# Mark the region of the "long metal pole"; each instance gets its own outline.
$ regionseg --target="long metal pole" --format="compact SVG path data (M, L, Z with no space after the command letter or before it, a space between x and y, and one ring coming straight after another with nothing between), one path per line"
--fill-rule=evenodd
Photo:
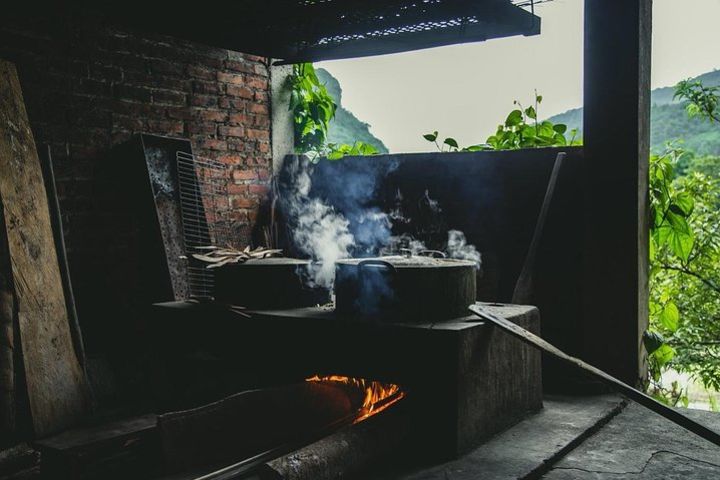
M478 303L469 307L470 311L481 318L490 322L504 331L526 343L549 354L554 357L576 367L597 377L605 383L634 401L693 433L715 444L720 447L720 434L678 412L601 370L575 357L569 355L548 342L505 318L494 314Z

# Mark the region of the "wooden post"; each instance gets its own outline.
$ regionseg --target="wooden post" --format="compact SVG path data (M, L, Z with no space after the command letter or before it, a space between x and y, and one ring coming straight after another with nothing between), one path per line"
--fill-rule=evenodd
M652 0L585 0L584 118L585 170L585 214L584 313L583 317L584 359L633 386L644 380L646 371L642 343L642 332L646 329L648 320L648 229L647 225L651 43Z

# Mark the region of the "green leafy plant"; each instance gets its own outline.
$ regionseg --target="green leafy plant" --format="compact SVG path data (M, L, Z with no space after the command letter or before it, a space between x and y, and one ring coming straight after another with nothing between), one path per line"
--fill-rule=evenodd
M423 135L423 138L428 141L434 143L440 152L451 151L459 151L460 149L458 143L454 138L448 137L443 140L442 144L438 143L438 139L439 135L438 131L434 131L434 132Z
M489 136L485 143L460 148L457 141L451 137L446 138L442 144L438 143L438 131L422 135L426 140L435 144L439 151L470 151L493 150L512 150L516 149L574 145L581 144L577 137L577 130L573 129L569 133L566 124L554 124L547 120L542 121L538 120L538 109L544 98L535 91L534 105L525 108L517 101L512 102L518 107L510 112L503 123L499 125L494 135ZM569 140L566 134L570 135Z
M327 144L326 148L322 154L327 157L328 160L338 160L347 155L352 156L357 156L374 155L379 153L377 149L373 144L357 141L353 145L343 144Z
M293 114L295 146L297 152L304 153L318 151L324 147L327 136L329 123L335 115L337 106L325 87L318 78L312 63L294 64L293 74L290 78L291 86L290 102L289 107Z
M358 140L351 145L327 143L327 139L330 122L334 117L338 107L326 87L319 79L312 63L295 64L293 74L290 78L291 86L290 109L293 113L295 146L296 152L306 154L315 159L325 155L329 160L338 160L347 155L371 155L379 153L377 148L370 144Z
M690 117L695 117L699 116L711 121L720 122L720 86L705 86L702 82L690 79L689 79L680 82L676 85L674 99L682 99L687 101L686 110Z

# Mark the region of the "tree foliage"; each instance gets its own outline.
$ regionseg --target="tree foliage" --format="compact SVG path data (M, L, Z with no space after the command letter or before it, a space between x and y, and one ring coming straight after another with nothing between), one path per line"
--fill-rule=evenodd
M649 355L650 375L650 392L658 398L669 403L688 403L684 389L675 382L670 385L662 384L662 373L670 368L690 374L707 388L720 391L720 224L717 213L720 208L720 185L716 170L718 159L691 155L670 144L664 153L652 157L650 161L650 265L650 326L643 339ZM696 82L685 81L678 84L676 96L689 100L688 114L716 122L717 90L706 88ZM676 167L680 164L683 175L677 175Z

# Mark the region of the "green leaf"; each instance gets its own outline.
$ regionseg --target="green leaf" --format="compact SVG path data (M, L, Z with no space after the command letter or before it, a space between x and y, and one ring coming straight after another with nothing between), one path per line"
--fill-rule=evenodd
M653 354L657 350L663 345L665 341L663 337L659 333L651 331L645 331L643 335L643 343L648 353L649 354Z
M427 141L434 142L436 141L438 136L438 132L436 130L435 132L428 134L423 135L423 139L424 137Z
M563 124L556 124L554 125L553 126L553 130L558 133L560 134L564 134L567 130L567 125Z
M685 192L681 192L676 196L674 200L674 204L686 217L691 215L694 209L695 201L690 193Z
M457 149L459 146L456 140L452 138L446 138L443 143L449 146Z
M665 306L659 316L660 323L668 330L673 333L677 331L679 324L680 313L677 307L673 302L668 302Z
M657 362L660 367L662 367L666 365L675 357L676 353L675 349L667 344L662 344L658 349L653 352L652 356Z
M525 108L525 113L528 118L533 119L537 119L537 115L536 111L534 107L531 106L526 109Z
M505 126L509 127L513 127L518 125L523 122L523 113L519 110L513 110L508 116L505 122Z

